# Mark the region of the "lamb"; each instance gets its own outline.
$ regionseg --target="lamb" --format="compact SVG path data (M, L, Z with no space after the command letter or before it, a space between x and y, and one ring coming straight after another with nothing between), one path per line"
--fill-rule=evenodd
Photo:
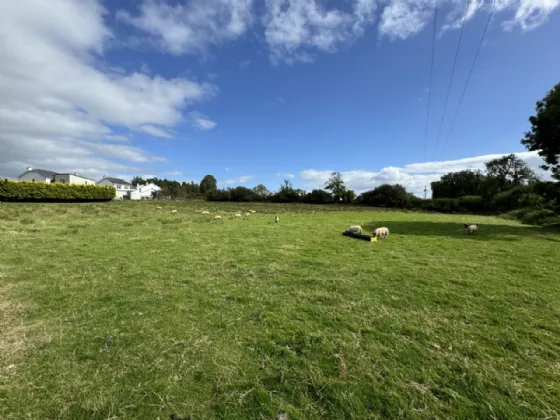
M251 214L252 213L245 213L245 217L249 217Z
M380 227L382 228L377 228L374 232L373 236L379 238L383 238L387 239L389 234L389 229L385 227Z
M250 213L254 213L253 214L257 212L254 210L250 210Z
M464 227L467 228L468 235L476 233L478 229L477 225L471 224L473 225L464 224Z
M346 233L353 233L360 234L362 233L362 229L361 226L357 225L352 225L346 229Z
M177 210L172 210L171 212L172 214L176 214L177 212Z
M162 210L162 207L161 206L157 206L156 209L158 210Z
M209 211L202 211L202 214L205 215L209 215L210 214Z
M221 216L220 215L216 215L214 218L215 221L221 220Z
M235 213L235 218L240 218L243 216L239 213L237 213L236 215Z
M275 216L274 218L274 222L277 223L279 222L279 220L278 216Z

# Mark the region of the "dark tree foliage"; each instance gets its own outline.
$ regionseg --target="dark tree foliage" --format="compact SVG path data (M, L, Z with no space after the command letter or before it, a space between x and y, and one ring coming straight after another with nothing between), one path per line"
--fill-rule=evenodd
M538 151L539 156L543 158L546 164L541 167L546 170L551 170L552 175L555 179L560 180L560 82L551 89L543 99L536 102L536 115L530 117L531 129L525 135L521 142L529 151Z
M505 191L512 187L528 183L536 178L534 173L521 158L518 158L514 153L506 156L489 161L485 163L487 173L487 177L495 179L499 187L500 191Z
M432 195L433 198L456 198L468 195L473 196L481 195L485 179L485 175L480 171L464 170L465 171L454 172L443 175L440 180L431 183Z
M359 198L359 202L362 204L380 207L406 208L410 206L411 196L402 185L396 184L394 185L384 184L370 191L362 193Z
M319 189L315 189L306 194L304 200L306 203L315 204L329 204L333 202L333 198L332 194L324 190Z
M200 183L200 192L205 195L207 195L212 191L216 190L217 188L217 182L215 177L211 175L206 175L202 180Z

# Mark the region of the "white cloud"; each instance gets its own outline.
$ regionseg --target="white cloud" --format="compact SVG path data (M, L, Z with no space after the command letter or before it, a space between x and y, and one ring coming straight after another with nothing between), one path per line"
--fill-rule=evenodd
M217 125L217 123L211 120L207 117L202 114L198 112L191 112L189 115L189 120L192 126L198 128L202 130L210 130L214 129Z
M333 9L327 10L313 0L265 0L266 11L263 21L265 28L265 37L270 49L270 56L273 63L284 62L291 64L296 61L308 62L313 60L313 55L316 51L327 52L334 52L340 44L362 36L366 26L373 22L376 6L374 0L353 0L353 11L349 12Z
M161 47L173 54L196 53L204 52L207 47L212 44L220 44L228 40L234 39L244 34L252 22L252 6L253 0L192 0L184 4L171 5L164 1L158 0L143 0L139 7L138 14L134 15L126 11L122 10L117 13L117 17L154 37Z
M170 138L174 137L171 134L164 130L160 128L156 127L152 125L144 125L140 127L140 130L148 134L150 134L157 137L166 138Z
M479 0L472 0L469 5L465 16L465 2L454 0L438 0L438 25L441 25L441 32L450 29L456 29L460 27L464 16L468 22L479 12L488 13L494 3L495 16L502 13L503 25L504 30L511 30L518 27L525 31L534 29L547 21L548 17L560 4L560 0L497 0L493 3L489 1ZM379 27L379 35L391 38L405 39L418 33L433 22L435 0L390 0L382 11Z
M165 172L165 175L172 176L179 176L184 174L183 172L179 171L168 171L170 172Z
M277 173L276 176L287 178L292 178L292 180L295 176L294 174L288 173Z
M250 181L254 179L254 177L249 175L244 175L246 176L241 176L236 178L222 181L219 181L219 184L226 185L236 185L245 184Z
M104 22L105 11L98 0L50 0L0 1L0 112L0 176L14 177L20 174L27 165L59 171L77 171L90 176L115 173L127 173L130 169L139 170L136 165L163 160L135 147L121 144L129 138L111 131L110 126L146 131L146 127L169 128L182 120L182 107L215 96L217 89L209 84L197 83L184 78L166 79L159 76L150 77L140 73L129 74L96 64L113 35Z
M227 172L230 172L231 170L231 169L226 167L226 168L223 169Z
M427 186L429 191L431 182L439 180L443 174L469 169L475 170L484 168L484 162L503 156L503 154L492 154L450 161L432 162L410 164L401 168L397 167L387 167L377 171L357 170L342 172L343 179L347 186L359 193L376 187L383 184L401 184L409 191L419 196L423 196L424 187ZM311 169L300 172L299 176L306 184L307 188L323 188L333 170L319 170ZM538 167L544 163L536 152L523 152L515 154L525 161L531 169L544 178L549 176Z

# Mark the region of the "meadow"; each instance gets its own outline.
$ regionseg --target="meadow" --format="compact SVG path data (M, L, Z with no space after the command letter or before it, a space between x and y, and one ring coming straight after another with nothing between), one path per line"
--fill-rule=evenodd
M113 202L86 204L0 204L0 419L169 419L172 413L194 419L245 419L502 418L559 418L560 406L560 233L494 217L413 213L350 207L196 202ZM379 226L390 227L389 239L371 243L341 236L343 229L358 223L368 232ZM477 223L480 233L469 237L462 223ZM253 209L258 213L239 221L233 218L234 213ZM217 213L225 219L215 224L211 219ZM209 209L211 217L199 214Z

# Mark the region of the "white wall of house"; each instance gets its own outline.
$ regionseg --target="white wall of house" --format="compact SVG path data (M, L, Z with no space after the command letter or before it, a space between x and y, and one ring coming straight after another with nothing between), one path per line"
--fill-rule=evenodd
M97 185L104 186L115 187L116 191L115 199L124 199L124 197L128 196L134 189L133 185L127 184L119 184L115 183L105 178L103 179L97 183Z
M156 191L160 191L160 187L152 183L145 185L138 185L136 190L132 191L131 193L131 197L129 197L133 200L137 200L146 199L152 198L152 193Z
M50 177L45 177L42 175L32 170L31 170L20 176L19 179L20 181L39 182L50 183L51 181Z

